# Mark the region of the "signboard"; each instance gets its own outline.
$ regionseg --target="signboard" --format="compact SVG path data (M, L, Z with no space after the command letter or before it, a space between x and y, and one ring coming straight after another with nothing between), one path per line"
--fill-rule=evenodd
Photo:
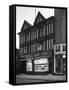
M66 52L66 44L58 44L54 45L54 54L65 54Z
M41 58L43 59L38 59L34 61L34 64L43 64L48 63L48 58Z

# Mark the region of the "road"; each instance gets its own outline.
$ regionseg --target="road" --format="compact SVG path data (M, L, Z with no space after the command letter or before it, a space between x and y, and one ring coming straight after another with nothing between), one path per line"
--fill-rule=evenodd
M49 74L50 75L41 75L43 76L37 75L27 75L21 74L23 75L17 75L16 78L16 83L32 83L43 82L47 82L60 81L65 81L66 80L66 76L64 75L55 75L57 76L53 75Z

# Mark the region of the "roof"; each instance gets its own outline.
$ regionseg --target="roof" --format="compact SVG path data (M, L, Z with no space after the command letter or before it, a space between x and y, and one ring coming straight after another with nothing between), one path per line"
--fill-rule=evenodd
M46 20L44 16L43 16L39 11L36 18L35 17L34 25Z
M21 29L21 32L26 29L32 26L30 23L25 20L24 21L24 22Z

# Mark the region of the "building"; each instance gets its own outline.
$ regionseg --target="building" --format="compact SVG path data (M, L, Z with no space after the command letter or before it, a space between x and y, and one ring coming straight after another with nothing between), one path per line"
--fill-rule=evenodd
M66 57L66 9L55 9L55 16L54 27L55 25L54 30L55 35L54 38L55 38L54 45L54 73L59 74L63 74L67 72L66 69L67 65L66 64L67 60Z
M51 16L50 18L46 19L45 19L43 15L42 15L39 11L35 19L33 26L25 20L21 29L21 32L19 32L20 50L20 58L21 58L20 60L22 64L21 68L23 68L22 71L22 73L31 74L44 74L53 73L57 74L64 73L64 71L59 71L58 72L57 67L59 68L59 66L58 66L60 59L58 62L59 57L62 55L66 56L65 55L66 52L65 47L66 44L65 39L66 41L65 37L67 36L63 37L63 35L61 41L60 38L61 38L59 34L60 34L60 31L62 31L61 34L62 32L65 36L65 17L64 12L62 15L62 12L60 10L56 9L55 12L55 16ZM60 47L60 50L63 46L63 54L57 50L58 47ZM64 34L63 32L64 29ZM61 67L63 66L62 64ZM59 24L60 26L58 26ZM59 27L61 26L61 28Z

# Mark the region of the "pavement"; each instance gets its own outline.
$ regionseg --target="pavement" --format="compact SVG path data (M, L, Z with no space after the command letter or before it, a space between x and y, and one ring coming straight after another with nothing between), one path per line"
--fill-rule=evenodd
M21 75L16 75L16 82L19 83L26 83L39 82L43 82L52 81L50 82L55 81L65 81L66 80L66 76L64 75L54 75L50 74L46 75L32 75L20 74Z

